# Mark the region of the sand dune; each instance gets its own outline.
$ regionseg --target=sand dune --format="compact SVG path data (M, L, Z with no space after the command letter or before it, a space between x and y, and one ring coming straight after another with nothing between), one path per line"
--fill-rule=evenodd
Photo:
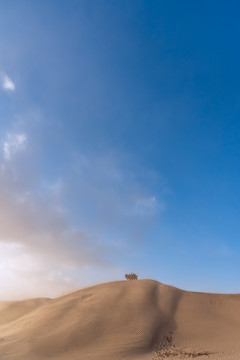
M224 295L186 292L151 280L140 280L136 281L123 281L108 283L84 289L56 299L36 299L14 302L0 302L0 360L41 360L45 359L62 360L90 360L97 359L130 360L183 359L187 358L208 359L240 359L240 295Z

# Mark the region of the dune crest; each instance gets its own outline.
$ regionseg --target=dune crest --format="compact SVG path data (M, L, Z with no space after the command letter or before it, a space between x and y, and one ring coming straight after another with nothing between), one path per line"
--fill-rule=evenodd
M112 282L91 287L54 299L35 299L13 302L0 302L0 360L36 360L49 359L70 360L79 359L83 360L132 359L154 360L167 358L172 359L196 358L201 359L240 359L240 295L228 295L197 293L188 292L150 280Z

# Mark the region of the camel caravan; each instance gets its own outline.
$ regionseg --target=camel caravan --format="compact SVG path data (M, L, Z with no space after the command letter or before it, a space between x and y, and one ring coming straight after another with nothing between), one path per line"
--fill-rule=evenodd
M138 276L136 274L132 273L128 274L125 274L125 278L128 280L137 280L138 278Z

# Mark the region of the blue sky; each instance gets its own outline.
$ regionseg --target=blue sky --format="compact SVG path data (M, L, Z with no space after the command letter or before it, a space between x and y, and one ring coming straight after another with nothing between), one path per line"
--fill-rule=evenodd
M0 6L0 147L0 290L0 298L13 298L31 296L53 296L93 283L122 279L125 272L137 272L141 278L151 278L189 290L228 292L239 292L240 250L239 238L240 234L240 175L239 166L240 134L240 98L239 4L235 1L226 2L154 1L35 1L4 2Z

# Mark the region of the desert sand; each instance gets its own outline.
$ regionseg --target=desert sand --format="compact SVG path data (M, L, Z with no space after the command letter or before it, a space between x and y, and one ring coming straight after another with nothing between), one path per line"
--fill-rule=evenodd
M203 359L229 359L236 360L240 359L240 295L228 295L188 292L151 280L139 280L135 281L120 281L97 285L54 299L43 298L8 302L0 302L0 360L41 360L45 359L60 360L91 360L95 359L108 360L131 360L184 359L192 358Z

